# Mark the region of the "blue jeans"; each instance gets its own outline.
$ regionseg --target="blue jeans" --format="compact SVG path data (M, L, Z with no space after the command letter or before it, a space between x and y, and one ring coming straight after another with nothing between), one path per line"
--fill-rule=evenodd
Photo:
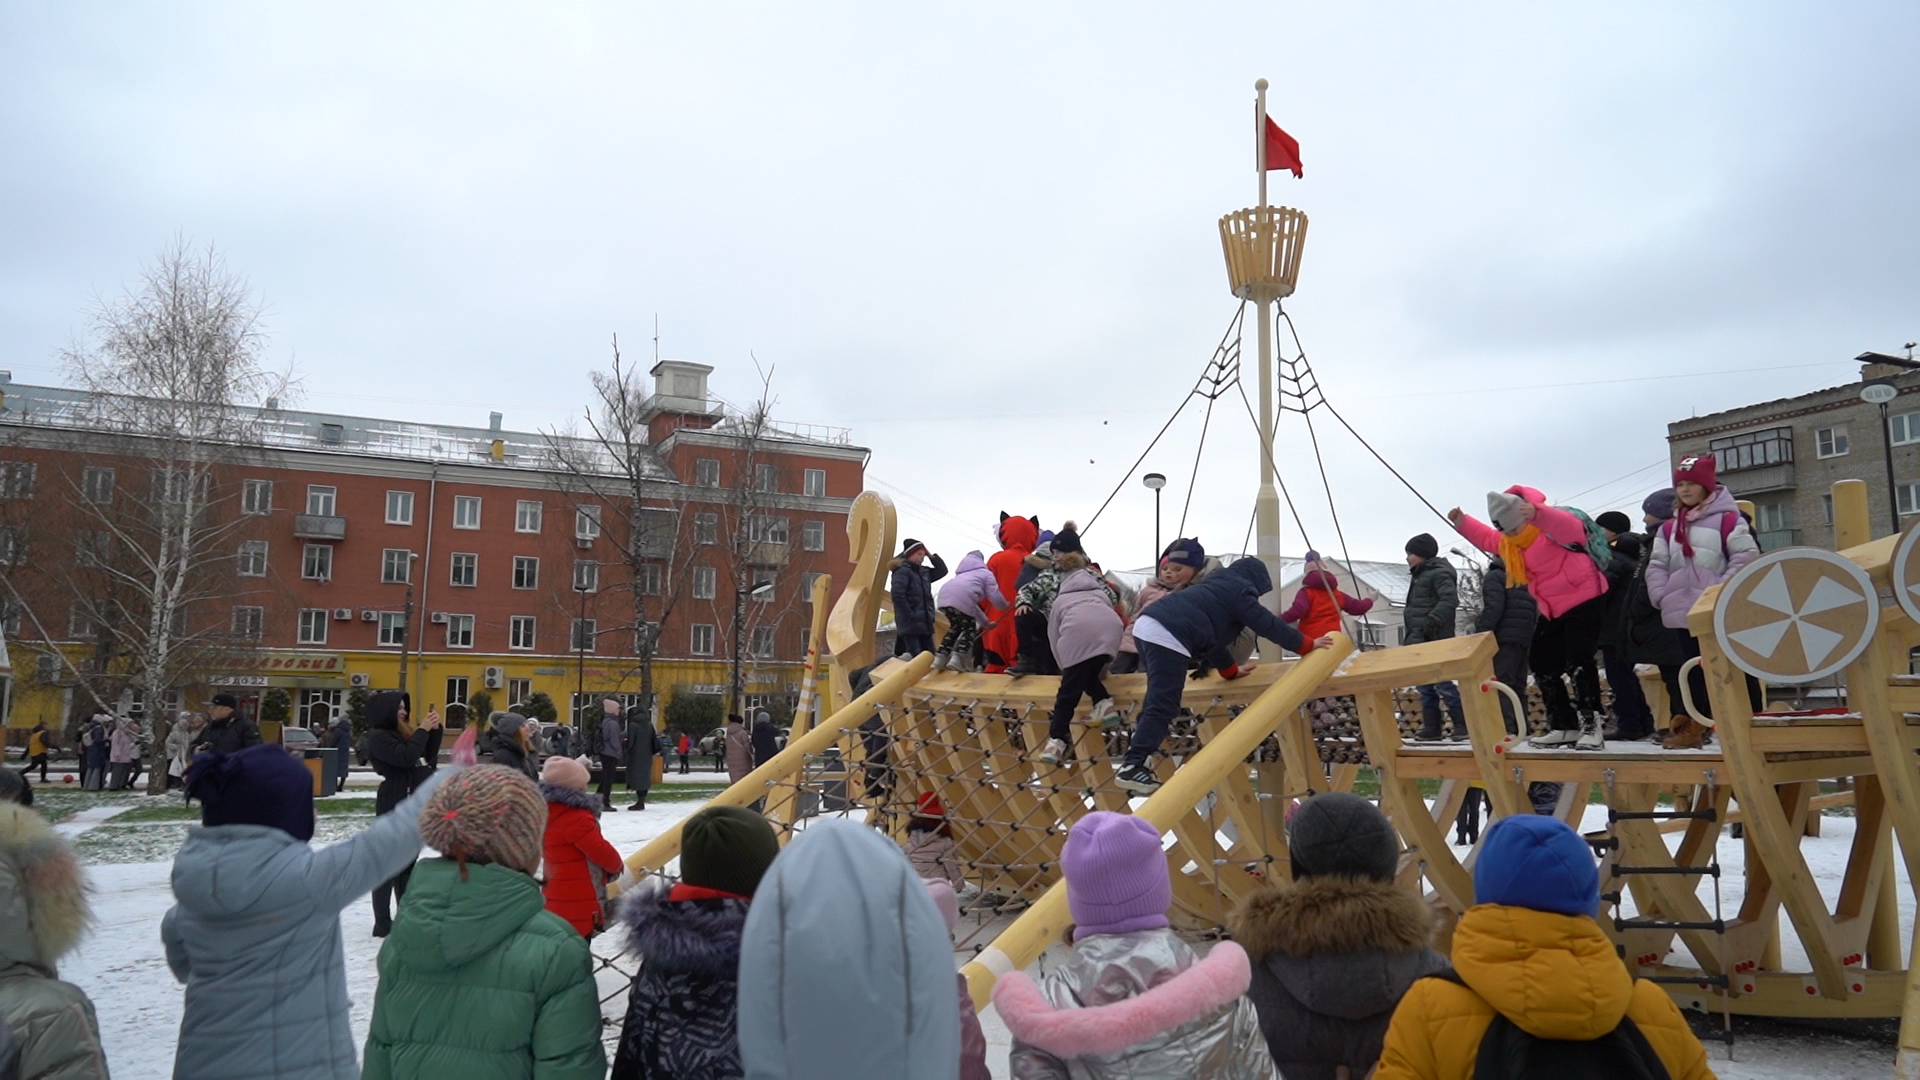
M1450 716L1463 717L1460 694L1457 683L1450 681L1419 685L1417 689L1423 709L1430 706L1437 706L1443 701Z
M1142 765L1165 739L1171 721L1179 712L1190 660L1187 656L1151 642L1137 641L1141 666L1147 675L1147 687L1128 751L1123 760L1124 769Z

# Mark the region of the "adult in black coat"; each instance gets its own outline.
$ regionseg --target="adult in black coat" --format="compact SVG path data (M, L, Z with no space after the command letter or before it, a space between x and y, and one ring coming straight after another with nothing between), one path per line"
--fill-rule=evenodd
M779 753L779 731L772 722L770 713L763 708L755 713L755 721L751 730L751 741L754 768L760 767Z
M938 554L933 554L919 541L909 538L903 542L901 553L893 560L890 579L890 592L896 629L896 654L910 656L932 651L935 620L934 594L931 585L946 576L947 566Z
M1631 523L1624 513L1611 511L1600 515L1596 521L1607 534L1612 556L1605 571L1608 587L1600 641L1604 670L1610 691L1614 723L1603 734L1607 740L1639 741L1653 734L1655 724L1626 645L1623 627L1634 575L1639 566L1643 546L1651 547L1651 540L1631 531Z
M390 812L431 776L437 765L443 732L440 714L431 710L417 728L411 723L410 695L398 690L377 692L368 699L362 710L367 723L366 748L373 770L382 778L375 799L376 817ZM411 865L373 890L374 937L386 937L391 928L391 905L403 897L411 872Z
M256 725L237 712L238 701L232 694L222 693L214 696L208 703L209 724L204 728L193 753L211 753L232 754L249 747L261 744L262 738Z
M343 791L348 777L353 747L353 738L351 720L343 713L334 720L328 730L328 744L336 751L333 763L335 772L333 789L336 794Z
M624 737L626 785L635 796L631 810L642 810L651 787L654 757L664 749L659 733L654 726L650 710L641 706L633 706L626 711Z

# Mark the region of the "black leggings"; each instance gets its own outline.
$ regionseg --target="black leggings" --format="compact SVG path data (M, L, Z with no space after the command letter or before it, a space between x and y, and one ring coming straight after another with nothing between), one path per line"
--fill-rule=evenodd
M1110 697L1101 680L1101 671L1111 658L1103 654L1072 665L1061 672L1059 687L1050 719L1049 738L1071 743L1070 721L1083 695L1097 703Z
M1704 665L1698 665L1688 674L1687 684L1694 704L1701 714L1712 720L1714 715L1706 684ZM1659 669L1668 694L1670 710L1674 717L1687 715L1681 695L1679 675L1682 664L1659 665ZM1745 678L1751 710L1758 712L1762 706L1762 698L1757 680L1748 674ZM1688 658L1701 656L1698 639L1686 632L1676 630L1683 638Z
M1546 709L1549 727L1555 730L1574 730L1580 727L1580 713L1598 717L1602 707L1596 654L1604 615L1604 597L1595 597L1556 617L1539 619L1529 657L1530 667ZM1570 699L1564 676L1572 677L1573 695Z
M413 865L411 863L393 877L377 886L371 896L376 923L386 924L391 922L392 911L402 900L408 884Z
M614 784L616 771L622 762L620 757L602 754L598 757L601 765L601 775L598 787L598 793L604 805L611 805L611 797Z

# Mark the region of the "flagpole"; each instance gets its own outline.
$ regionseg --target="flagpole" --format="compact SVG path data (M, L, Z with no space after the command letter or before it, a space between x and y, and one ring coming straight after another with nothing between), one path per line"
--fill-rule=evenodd
M1269 609L1277 614L1281 607L1280 526L1280 501L1276 490L1273 449L1275 432L1274 399L1272 294L1267 290L1255 290L1258 315L1258 387L1260 395L1259 421L1263 445L1260 452L1260 484L1256 500L1256 556L1265 564L1274 587L1262 600ZM1269 82L1261 77L1256 82L1255 135L1260 217L1266 220L1265 228L1272 229L1271 219L1266 219L1268 174L1266 125L1267 121L1266 94Z

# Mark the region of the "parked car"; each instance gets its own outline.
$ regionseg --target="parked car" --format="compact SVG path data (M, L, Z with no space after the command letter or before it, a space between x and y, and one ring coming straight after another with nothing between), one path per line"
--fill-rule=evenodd
M309 729L289 724L281 728L281 743L288 752L295 755L303 755L304 751L317 748L320 742L316 734Z

